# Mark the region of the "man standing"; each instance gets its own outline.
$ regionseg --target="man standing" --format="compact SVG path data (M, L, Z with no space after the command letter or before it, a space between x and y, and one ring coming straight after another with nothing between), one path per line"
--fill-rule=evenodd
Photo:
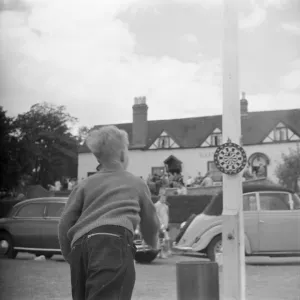
M59 224L59 240L62 253L70 265L72 293L73 300L96 300L100 299L113 300L130 300L135 282L135 269L134 265L135 247L133 241L133 234L139 223L145 242L157 250L158 240L159 222L149 189L144 181L126 171L128 163L128 134L114 126L107 126L91 132L86 141L87 145L102 167L96 173L84 180L73 189L70 195Z
M171 247L170 242L171 244L170 238L168 233L169 229L169 208L167 203L166 202L166 193L165 189L161 188L160 190L159 199L155 204L155 206L158 218L160 222L161 227L160 228L162 237L164 238L164 244L161 250L160 255L161 258L165 258L168 256L166 255L171 255Z

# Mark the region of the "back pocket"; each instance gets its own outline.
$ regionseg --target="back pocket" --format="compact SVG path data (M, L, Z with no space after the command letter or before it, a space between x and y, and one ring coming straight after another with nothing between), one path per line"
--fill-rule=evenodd
M120 268L124 263L124 253L125 255L124 246L124 240L119 236L114 234L106 233L95 233L89 235L87 239L88 259L88 270L110 270L114 271Z

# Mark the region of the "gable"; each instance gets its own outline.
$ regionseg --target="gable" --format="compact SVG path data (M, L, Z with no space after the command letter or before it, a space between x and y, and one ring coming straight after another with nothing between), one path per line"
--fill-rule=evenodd
M222 133L220 129L219 128L215 128L213 131L206 139L201 145L201 147L214 147L218 146L222 144Z
M160 135L149 148L149 149L153 150L154 149L170 149L179 148L179 146L169 134L164 130Z
M281 122L279 122L269 133L264 139L263 142L264 143L280 142L287 141L299 141L300 139L300 137L289 128L288 126Z

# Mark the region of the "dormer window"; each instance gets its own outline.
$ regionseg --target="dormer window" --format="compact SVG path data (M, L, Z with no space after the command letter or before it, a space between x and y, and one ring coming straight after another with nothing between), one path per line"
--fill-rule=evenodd
M278 124L274 130L274 141L284 141L288 140L288 128L282 124Z
M280 122L276 126L268 135L263 141L263 143L281 142L294 141L299 141L300 139L300 137L296 134L284 124Z
M211 136L211 146L217 146L221 145L222 141L221 143L222 139L222 134L220 133L213 133Z
M166 131L163 131L160 135L150 147L149 149L164 149L175 148L179 148L179 146L170 136Z
M217 147L222 144L222 133L220 129L218 128L216 128L207 138L203 143L201 146L202 147Z
M159 136L158 143L158 148L170 148L170 137L168 136L161 136L160 138Z

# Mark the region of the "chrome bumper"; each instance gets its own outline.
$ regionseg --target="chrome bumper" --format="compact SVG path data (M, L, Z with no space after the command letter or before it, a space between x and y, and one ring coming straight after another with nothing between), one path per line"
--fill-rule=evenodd
M173 243L173 247L172 248L176 250L183 251L191 251L193 250L192 247L188 247L184 246L176 245L176 243Z
M152 247L151 247L148 245L143 241L134 241L134 243L136 247L136 251L139 252L145 252L153 250Z

